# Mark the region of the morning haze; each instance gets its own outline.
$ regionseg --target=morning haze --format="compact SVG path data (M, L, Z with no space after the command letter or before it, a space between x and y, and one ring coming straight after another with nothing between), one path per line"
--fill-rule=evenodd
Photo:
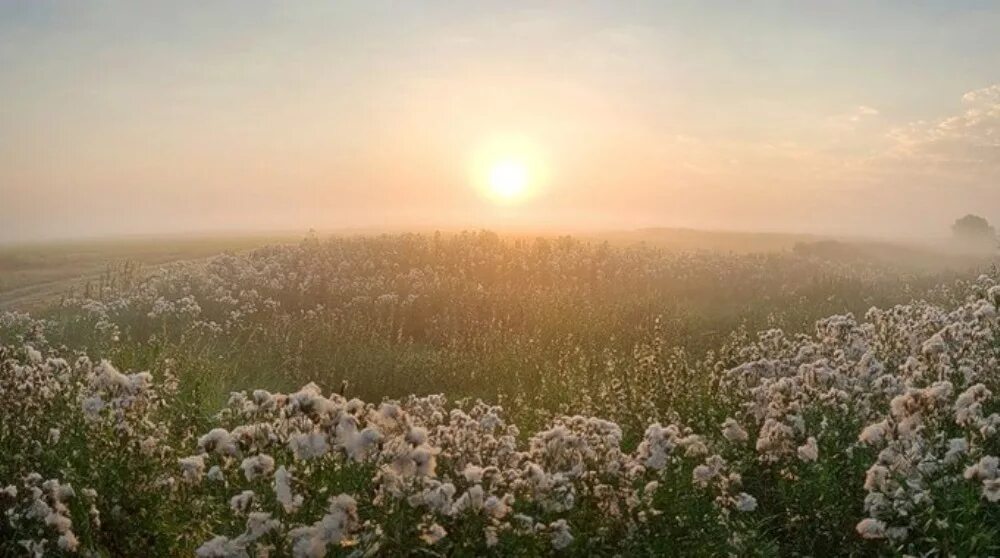
M474 1L0 1L0 556L46 557L348 558L387 557L646 558L832 556L1000 556L1000 148L1000 3L993 1Z
M940 236L956 217L972 211L996 220L1000 199L1000 12L993 3L967 1L943 3L644 2L623 4L589 2L532 7L502 1L455 7L452 3L330 2L284 4L261 2L184 3L76 2L3 3L0 15L0 241L117 234L390 227L606 229L656 226L899 236ZM523 166L524 192L498 203L488 183L492 168L506 164Z

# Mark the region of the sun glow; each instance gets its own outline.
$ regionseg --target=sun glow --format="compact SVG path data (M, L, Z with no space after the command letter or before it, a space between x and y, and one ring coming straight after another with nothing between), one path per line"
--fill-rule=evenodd
M510 200L523 194L529 184L529 173L526 165L522 162L514 160L506 160L495 163L489 170L488 184L491 192L499 198Z
M504 205L522 201L539 194L539 190L543 187L546 177L544 158L541 150L536 144L521 137L507 137L484 143L473 156L472 176L474 184L486 196L496 202Z

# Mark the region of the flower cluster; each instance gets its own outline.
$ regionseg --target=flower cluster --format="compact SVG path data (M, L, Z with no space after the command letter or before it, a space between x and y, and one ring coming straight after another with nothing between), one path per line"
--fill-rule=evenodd
M167 266L144 281L65 301L44 320L7 312L0 322L0 554L261 556L490 555L817 555L831 552L984 555L1000 553L1000 375L1000 285L988 275L938 291L934 300L820 318L809 335L771 326L755 337L737 331L724 345L693 356L673 345L670 319L644 321L641 333L614 329L646 302L682 298L711 281L726 305L764 290L785 301L762 277L778 264L806 283L827 273L800 258L668 256L639 248L614 250L564 240L513 244L486 234L445 238L414 235L314 242Z

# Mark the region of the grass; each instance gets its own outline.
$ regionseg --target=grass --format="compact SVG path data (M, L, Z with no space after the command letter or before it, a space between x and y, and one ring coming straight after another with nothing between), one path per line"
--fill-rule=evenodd
M87 282L95 282L113 266L126 262L141 266L155 266L174 261L203 258L225 252L242 251L270 244L295 242L301 237L288 235L262 235L133 237L0 245L0 310L39 310L51 305L54 299L76 290L85 289Z
M29 472L96 490L97 496L79 496L67 510L83 547L114 555L150 548L161 554L188 554L219 536L245 550L270 545L278 555L292 554L311 524L325 518L345 524L330 552L399 555L417 551L449 555L607 555L623 549L633 555L797 555L997 551L994 509L981 506L981 487L962 478L962 468L1000 449L1000 443L953 419L954 397L976 380L1000 391L987 367L997 352L992 317L973 327L966 318L989 293L973 279L993 262L979 258L954 267L915 265L912 251L894 261L883 248L839 246L757 253L685 252L645 243L620 245L569 238L509 238L485 233L307 238L295 243L159 265L112 265L83 288L29 316L6 314L0 323L2 410L0 475L21 487L10 512L20 519L0 530L0 549L11 552L22 538L57 547L59 535L25 510L62 503L28 479ZM886 526L908 525L905 539L865 540L855 532L868 495L881 492L862 484L879 451L857 440L862 428L887 416L890 399L926 388L942 376L955 382L947 402L920 411L928 434L916 446L938 461L950 441L962 435L971 444L964 462L947 464L922 489L947 508L920 508L903 517L877 512ZM530 522L457 508L445 513L418 502L443 483L452 484L451 505L474 489L504 499ZM273 471L252 479L239 466L260 453L291 469L301 507L280 503ZM251 508L283 523L275 532L253 540L237 538L251 518L228 502L245 490L255 491ZM317 432L330 447L315 461L294 454L293 437ZM380 433L369 457L354 459L354 424ZM948 331L947 366L929 358L921 347L937 331ZM237 456L222 452L198 440L215 427L236 438ZM153 385L132 389L135 380L104 371L101 358L126 371L150 370ZM747 428L742 443L723 436L719 425L734 418ZM195 481L183 475L177 461L190 455L205 462ZM497 467L497 480L469 481L467 465ZM342 492L356 498L356 508L332 509L328 498ZM435 474L413 473L424 450L437 461ZM807 438L816 438L819 461L796 457ZM81 402L96 396L107 405L92 418L82 411ZM56 366L32 355L35 348L70 361ZM213 464L223 472L222 485L202 479ZM252 390L292 394L313 381L325 397L306 389L286 398ZM892 382L869 372L873 362L891 371ZM441 541L427 542L433 524L449 533ZM872 306L895 309L858 323ZM994 399L983 400L983 415L1000 407ZM398 414L379 404L386 399L398 401ZM198 255L193 247L160 253ZM103 520L95 526L91 505Z

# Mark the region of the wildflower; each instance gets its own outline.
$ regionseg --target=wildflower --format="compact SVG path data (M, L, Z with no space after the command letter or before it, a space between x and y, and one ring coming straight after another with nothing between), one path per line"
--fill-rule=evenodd
M983 481L982 494L988 501L993 502L1000 500L1000 479L987 479Z
M244 538L248 540L255 541L264 535L277 529L281 526L281 522L272 518L270 513L262 512L253 512L248 515L247 524L247 529Z
M483 505L483 509L491 516L497 519L502 519L509 514L512 509L510 504L513 502L513 498L507 495L503 498L498 498L497 496L491 495L486 500Z
M987 291L987 298L995 303L1000 303L1000 285L995 285L990 287Z
M724 459L720 456L714 455L706 459L705 463L694 468L692 472L693 482L698 485L704 487L708 485L712 480L718 477L722 474L726 464Z
M446 536L447 532L444 528L437 523L432 523L431 525L424 528L421 533L420 538L429 545L433 545Z
M222 428L214 428L198 440L198 447L204 451L210 453L214 452L223 455L228 455L233 456L237 455L237 450L235 442L229 432Z
M273 458L265 454L255 455L242 460L241 467L247 480L252 481L258 477L268 475L273 472L275 463Z
M233 511L240 512L245 512L255 497L255 493L251 490L245 490L230 499L230 507Z
M647 428L644 437L638 448L638 454L644 461L646 466L659 471L664 468L680 434L679 429L673 425L663 427L657 422Z
M92 389L108 392L116 392L134 395L148 388L152 381L152 375L148 372L142 372L130 374L124 374L120 372L107 360L102 360L95 369L90 382Z
M481 483L483 477L484 469L480 467L468 463L462 473L467 482L472 483Z
M81 405L84 414L89 418L95 418L100 412L104 408L105 404L101 397L97 395L83 398Z
M339 447L343 448L350 458L355 461L363 461L375 445L381 438L381 433L373 427L369 427L359 432L356 418L350 415L343 415L336 428L336 440Z
M756 450L761 454L762 459L769 461L773 461L778 459L787 452L791 450L793 439L795 435L795 431L792 426L774 419L768 417L762 426L756 442Z
M967 453L969 449L969 441L964 437L960 437L958 438L953 438L948 441L948 449L944 457L945 463L952 464L958 461L959 457Z
M249 556L241 542L237 541L231 540L224 536L216 536L196 549L195 554L198 558L246 558Z
M909 533L909 531L906 527L900 526L894 526L886 528L886 537L891 540L896 541L901 541L905 540Z
M932 356L943 353L947 350L947 345L939 332L935 334L924 342L921 349L924 355Z
M866 475L864 485L865 490L872 491L884 491L890 478L890 473L889 469L882 465L878 464L874 464L866 471Z
M565 549L573 543L574 539L570 531L569 526L565 519L560 519L549 524L548 528L550 532L550 540L553 547L557 550Z
M968 467L964 472L964 478L971 480L991 480L998 477L998 467L1000 467L1000 459L994 456L984 456L975 464Z
M273 485L277 500L282 506L287 513L292 513L300 507L303 501L302 495L293 496L291 486L292 476L282 464L277 470L274 475L274 481Z
M40 351L29 345L25 345L24 349L29 363L37 365L43 363L43 357Z
M467 490L455 503L453 507L454 513L459 514L467 511L474 512L483 508L484 504L484 491L481 485L474 485Z
M357 506L355 500L349 496L342 494L330 499L329 511L323 518L310 526L295 528L288 533L293 542L292 553L297 558L321 558L326 555L328 545L340 543L357 525Z
M859 441L869 445L876 445L882 443L885 439L888 433L889 429L888 425L886 421L875 423L864 428L859 436Z
M267 408L275 401L272 395L269 391L261 389L255 389L252 393L252 398L255 404L260 408Z
M491 548L495 546L499 543L499 538L498 533L496 528L492 526L488 526L484 528L484 533L485 543L487 548Z
M818 456L818 446L815 437L809 437L804 445L797 448L797 452L799 459L805 462L812 462L817 460Z
M955 415L955 422L960 425L966 425L981 417L982 402L991 397L992 393L982 383L971 386L959 395L954 403Z
M213 465L209 470L206 476L208 480L216 481L220 482L225 480L222 470L218 465Z
M677 440L677 445L685 449L685 457L696 457L708 454L708 449L702 437L697 435L692 434Z
M204 455L196 455L179 459L178 462L181 468L185 480L192 482L201 480L205 466L204 459Z
M694 482L704 487L715 476L716 472L706 465L697 465L692 472Z
M428 439L428 434L426 428L420 427L411 427L407 433L405 439L407 442L415 446L423 445Z
M751 495L744 492L737 494L735 506L738 511L743 512L754 512L757 508L757 500Z
M886 524L878 519L870 518L865 518L858 523L856 527L857 534L866 539L880 539L886 537Z
M415 474L418 476L434 476L436 468L436 460L435 455L438 450L426 445L422 445L411 451L410 456L415 466Z
M75 534L69 530L60 535L57 541L58 548L68 552L76 552L79 546L79 542Z
M734 443L742 443L748 440L748 432L732 418L727 418L722 425L722 433L725 439Z
M289 441L289 447L292 451L296 459L303 460L315 458L325 455L329 450L329 446L325 435L319 432L314 431L306 434L297 434L291 437Z

